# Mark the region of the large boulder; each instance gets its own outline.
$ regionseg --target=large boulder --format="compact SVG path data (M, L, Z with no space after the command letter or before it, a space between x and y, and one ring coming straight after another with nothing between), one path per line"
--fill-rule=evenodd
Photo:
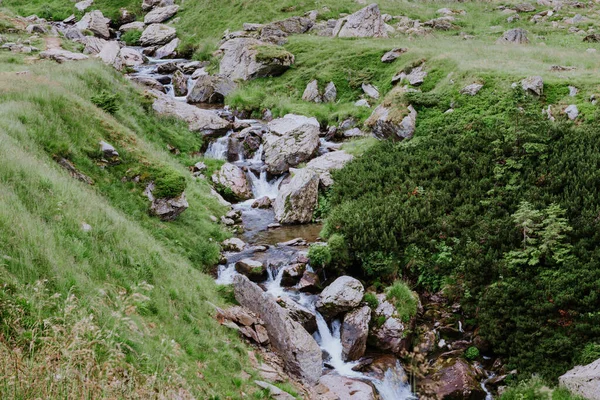
M366 382L330 373L321 377L319 383L329 389L329 394L333 395L333 398L343 400L374 400L378 398L372 385Z
M387 32L384 21L380 12L378 5L374 3L344 18L338 20L333 32L333 36L342 37L387 37Z
M478 382L476 370L467 361L458 358L456 359L448 359L439 361L433 368L435 372L427 377L422 383L419 393L422 395L427 395L431 398L438 400L465 399L474 400L485 400L486 394Z
M174 0L144 0L142 1L142 5L141 7L143 11L149 11L156 7L164 7L169 6L174 4Z
M411 138L413 136L416 124L417 111L410 105L407 108L405 113L395 108L386 106L382 104L375 109L370 117L366 120L365 125L371 128L373 134L380 139L384 139L388 138L396 140L402 140Z
M175 100L173 97L165 95L159 95L153 103L153 108L159 115L178 118L188 123L188 128L192 131L200 132L205 135L212 135L224 133L230 128L230 123L220 117L214 112L210 110L204 110L180 101Z
M175 38L163 46L162 46L157 49L154 53L154 57L158 59L169 58L174 58L177 54L177 48L180 42L179 38Z
M70 61L76 61L87 60L89 56L79 53L74 53L66 50L60 49L51 49L42 52L39 54L40 58L44 58L51 59L59 63Z
M293 320L283 308L279 306L273 297L266 293L258 286L242 275L236 275L233 281L235 297L240 304L254 312L262 319L267 330L270 341L273 347L285 361L287 370L312 385L320 379L322 368L322 355L321 350L312 336L297 322Z
M333 183L330 172L337 169L341 169L345 164L353 159L353 156L343 151L333 151L318 157L308 162L305 168L313 171L319 175L320 183L324 188L330 187Z
M179 6L177 5L169 5L171 6L159 7L154 9L146 15L144 19L144 23L149 24L160 23L165 21L172 17L178 12Z
M86 46L83 51L86 54L90 54L95 55L101 52L107 43L111 43L104 39L91 36L84 36L80 39L78 41ZM114 42L117 43L119 42Z
M516 28L506 31L496 42L500 44L506 43L515 44L525 44L530 42L527 36L527 31L521 28Z
M155 198L153 194L155 187L154 183L152 182L145 189L144 193L151 202L150 213L158 217L164 221L172 221L174 220L189 207L186 197L185 192L182 192L179 196L171 198Z
M369 335L369 339L373 346L384 351L389 351L393 353L398 353L403 349L404 345L405 332L406 328L400 319L393 317L391 317L386 319L384 323L380 326L377 326L372 329Z
M253 282L260 282L264 281L268 278L268 274L266 268L262 262L248 258L246 258L239 261L235 263L235 268L237 272L246 276Z
M300 116L294 116L286 115L285 117L271 121L269 124L270 133L263 136L264 144L264 154L268 172L277 175L283 173L314 156L317 152L320 145L318 121L315 126L313 119Z
M323 290L315 305L317 309L325 319L331 319L342 313L349 311L359 306L362 300L364 293L364 287L358 280L349 276L341 276Z
M173 73L172 77L172 81L173 89L175 96L186 96L188 91L187 84L187 79L185 75L179 70L178 70Z
M364 355L366 348L369 331L369 325L371 318L371 310L369 306L363 306L346 313L344 317L341 329L342 355L345 361L350 361L357 360Z
M293 176L289 183L282 187L274 203L274 208L276 219L283 224L288 224L307 223L311 221L317 204L318 196L319 176L312 171L305 169L300 169L293 172Z
M600 400L600 358L592 363L584 366L577 366L567 372L563 375L559 377L559 385L568 389L572 394L580 395L589 400Z
M272 22L262 27L263 30L268 29L276 29L281 31L287 34L299 34L306 33L314 25L314 21L307 17L295 16L296 17L291 17L284 20Z
M110 18L105 18L101 11L95 10L85 14L82 18L76 25L79 30L88 30L96 36L106 39L110 38L110 28L109 30Z
M248 80L261 77L273 76L277 76L282 74L294 63L295 59L293 55L280 47L265 43L256 39L248 38L234 38L224 43L220 48L223 55L220 64L220 73L228 77L233 80Z
M287 296L283 296L277 300L278 304L288 311L291 318L302 325L309 333L313 333L317 330L317 326L316 317L315 313L307 308L299 304Z
M541 76L532 76L522 80L521 83L522 89L526 92L533 94L540 97L543 93L543 86L544 88L543 79Z
M134 49L126 47L120 49L118 56L114 65L119 71L125 67L135 67L141 65L145 62L145 57L141 53Z
M166 25L157 23L149 25L143 32L140 38L140 44L143 46L147 46L162 45L167 43L175 39L176 35L176 29Z
M245 172L239 167L230 163L225 163L221 168L212 175L212 180L217 186L218 191L229 200L236 201L242 201L252 198L252 192L250 184L247 179Z
M119 27L119 30L124 33L130 31L142 31L142 33L146 26L143 22L139 21L133 21L135 22L128 23L123 25Z
M193 103L223 103L225 97L235 90L236 86L234 82L226 76L220 75L203 75L198 78L187 97L188 102Z

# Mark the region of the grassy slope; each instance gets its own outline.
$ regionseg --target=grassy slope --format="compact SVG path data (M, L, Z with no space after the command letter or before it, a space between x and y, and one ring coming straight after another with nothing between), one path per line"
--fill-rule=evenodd
M50 62L32 62L22 56L1 52L0 61L0 282L0 364L22 363L29 378L5 379L0 387L0 398L83 396L147 397L157 391L168 396L182 388L198 398L239 397L245 385L239 374L245 366L245 346L212 319L213 308L209 303L221 303L212 279L200 271L213 264L218 256L218 242L227 236L208 217L224 211L208 193L207 182L191 180L185 166L193 161L187 154L199 148L201 140L174 121L159 119L152 114L142 96L121 75L94 61L60 65ZM144 185L120 181L130 168L151 174L165 167L187 177L189 209L174 223L163 223L147 214L148 202L141 194ZM120 166L101 168L96 163L100 139L113 143L124 160ZM113 117L92 104L89 98L105 89L118 95L120 110ZM57 155L67 157L96 183L90 187L70 177L52 158ZM166 149L167 142L179 147L183 155L175 158ZM111 380L128 370L123 389ZM79 353L69 338L86 338ZM97 330L82 323L92 314ZM7 377L16 378L14 368L0 370ZM89 233L81 229L82 221L93 226ZM82 324L89 327L84 334L76 331ZM69 380L51 379L62 372ZM43 352L54 345L59 353ZM88 370L88 366L98 364L97 370ZM60 336L54 328L66 330ZM40 349L29 354L32 345ZM71 293L76 299L66 300Z

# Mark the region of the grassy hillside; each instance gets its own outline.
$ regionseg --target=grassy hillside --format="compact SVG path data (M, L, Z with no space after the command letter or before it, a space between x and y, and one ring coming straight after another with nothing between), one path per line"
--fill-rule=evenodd
M246 368L246 350L237 337L212 320L213 305L222 303L211 278L202 272L218 258L218 244L227 235L208 218L224 211L210 195L206 181L192 179L186 167L195 160L189 154L199 149L202 140L178 122L155 118L142 94L117 73L95 61L65 64L35 61L3 51L0 55L0 283L0 398L153 398L158 397L239 398L246 385L240 374ZM148 201L141 195L146 182L165 171L185 179L190 207L177 221L166 223L148 215ZM121 165L100 166L98 141L104 140L114 145L121 155ZM71 177L54 159L65 157L95 182L90 186ZM115 94L118 111L112 116L90 101L100 93ZM167 143L181 149L181 156L173 156L167 149ZM141 183L122 178L140 175ZM83 222L92 226L90 231L82 229Z

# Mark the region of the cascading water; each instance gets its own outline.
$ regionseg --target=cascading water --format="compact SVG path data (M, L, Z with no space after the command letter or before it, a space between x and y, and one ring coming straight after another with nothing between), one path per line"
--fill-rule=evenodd
M253 194L256 199L266 196L272 199L276 198L279 190L279 186L281 182L284 178L284 176L268 181L267 176L266 170L262 170L258 177L251 171L248 175L250 179Z
M400 363L397 360L395 368L390 368L385 372L383 381L374 379L371 380L375 386L380 396L384 400L408 400L417 399L417 397L413 395L410 386L407 382L406 375Z
M210 143L204 155L207 158L211 158L216 159L223 160L227 159L227 155L229 143L229 138L232 133L230 130L225 136L221 137Z
M333 321L331 330L320 313L316 312L316 317L318 330L318 334L315 334L315 338L323 351L327 352L330 358L327 363L340 375L348 377L362 377L361 373L351 369L359 363L355 362L344 362L342 356L343 348L340 336L341 323L338 319Z

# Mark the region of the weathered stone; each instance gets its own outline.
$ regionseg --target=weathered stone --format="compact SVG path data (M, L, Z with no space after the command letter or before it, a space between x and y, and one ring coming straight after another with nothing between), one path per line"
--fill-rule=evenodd
M164 7L169 6L174 4L174 0L143 0L142 5L142 10L145 11L149 11L156 7Z
M309 18L303 17L295 16L280 21L276 21L269 24L263 26L262 29L269 28L273 29L277 29L287 34L300 34L305 33L314 25L314 21Z
M118 49L120 49L120 45L116 41L110 42L104 39L91 36L83 36L79 41L86 46L83 50L84 54L90 54L95 55L100 53L108 43L112 43L117 50L118 55Z
M422 84L428 73L423 68L423 66L419 66L414 68L413 68L409 74L402 72L396 75L392 79L392 83L394 84L398 82L406 81L410 84L414 86L418 86Z
M521 28L516 28L505 32L502 37L497 40L497 43L503 43L524 44L529 43L529 40L527 36L527 31Z
M320 280L317 274L313 272L305 271L302 276L302 277L297 285L297 289L301 292L306 293L310 293L314 294L318 293L321 289L321 285Z
M578 117L579 113L579 111L576 105L568 105L570 106L566 107L564 111L567 116L570 120L574 120Z
M83 12L87 9L93 4L93 0L82 0L84 1L80 1L75 4L75 7L78 11Z
M451 16L445 16L443 17L437 18L424 22L423 25L431 28L436 30L449 31L447 30L457 29L458 27L452 23L456 19Z
M144 193L151 202L150 213L157 216L164 221L172 221L174 220L189 207L189 205L186 199L185 192L182 192L179 196L171 198L154 198L153 191L155 187L154 183L152 181L147 187Z
M384 323L379 327L375 327L370 333L369 339L376 348L394 353L399 353L403 346L403 343L405 327L403 323L397 318L391 317L386 319Z
M310 333L316 332L317 328L316 315L311 311L305 307L302 306L288 297L284 296L277 300L279 305L288 311L288 313L293 320L299 323Z
M212 175L212 180L217 186L217 191L221 192L222 195L234 201L242 201L252 198L252 190L245 173L240 167L230 163L225 163L221 168Z
M278 175L283 173L303 162L309 159L317 153L320 144L319 137L319 128L313 124L311 120L304 117L298 118L287 116L282 119L276 119L269 123L270 133L263 136L265 164L269 173Z
M193 103L217 103L219 104L224 102L224 98L236 89L235 83L227 77L222 75L203 75L198 78L194 84L187 98L188 102Z
M262 389L266 389L269 393L270 398L277 400L295 400L296 398L288 393L277 387L264 381L259 381L257 380L253 382Z
M266 269L264 265L260 262L249 258L245 258L235 263L235 268L237 272L246 276L253 282L260 282L264 281L268 278L268 274Z
M221 245L224 251L230 251L239 252L243 251L246 247L246 243L240 239L238 238L229 238L231 239L227 239L221 243Z
M158 47L154 53L154 57L160 59L169 58L174 58L177 54L176 50L179 45L180 41L177 37L163 46Z
M270 208L272 203L271 199L267 196L264 196L260 198L253 202L252 207L253 208L266 209Z
M342 313L353 309L359 305L362 300L364 293L364 287L358 280L349 276L341 276L323 290L315 305L317 310L322 314L325 319L330 319Z
M119 71L124 67L133 67L141 65L145 62L145 57L141 53L134 49L126 47L120 48L120 50L114 65Z
M335 101L337 97L337 89L334 83L333 82L329 82L326 86L322 97L323 102L327 103L330 102L335 102Z
M374 99L378 99L380 95L378 89L372 85L363 83L361 87L364 93L368 96Z
M563 375L559 377L559 382L560 386L564 387L574 394L582 396L586 399L591 400L600 400L600 359L584 366L577 366L567 372Z
M475 83L473 83L463 88L460 93L472 96L476 95L483 87L483 84Z
M89 56L79 53L74 53L66 50L58 49L51 49L42 52L39 54L40 58L46 58L51 59L59 63L70 61L76 61L87 60Z
M307 163L305 168L313 171L319 175L320 183L322 187L330 187L332 182L331 173L332 170L341 169L345 164L353 159L353 156L343 151L332 151L316 158Z
M395 48L387 52L382 56L381 61L385 63L389 63L394 61L398 58L403 54L409 50L405 48Z
M374 37L379 38L388 36L386 31L384 22L377 4L372 4L354 13L337 21L335 28L333 30L332 35L339 37Z
M370 127L375 136L382 139L389 138L396 140L402 140L412 138L416 125L417 112L410 104L407 109L408 115L384 106L382 103L373 112L369 118L365 121L365 125Z
M135 21L137 22L133 22L122 25L119 29L123 33L131 31L142 31L146 28L144 23L140 21Z
M157 23L149 25L143 32L140 38L140 44L143 46L162 45L167 43L175 39L176 35L176 29L166 25Z
M164 87L158 80L151 77L141 76L129 76L132 81L156 91L163 93L166 93L166 89Z
M105 64L112 65L116 65L119 54L121 48L119 42L115 41L104 41L104 43L97 43L94 41L89 41L91 51L94 51L98 46L102 46L96 56L101 59ZM87 44L86 47L87 50Z
M363 356L365 352L369 330L369 325L371 318L371 310L369 306L364 306L353 310L345 314L341 330L341 340L343 348L342 355L345 361L350 361L357 360Z
M543 80L541 76L534 76L523 79L521 82L521 85L524 91L540 96L543 94Z
M188 123L188 127L191 131L200 132L205 135L213 135L226 132L230 126L229 122L219 117L214 111L208 110L203 110L194 106L176 100L170 96L162 95L157 97L153 104L153 109L160 115L168 116L178 118Z
M240 79L247 80L261 77L276 76L283 74L294 63L295 59L293 55L282 48L274 48L273 45L269 45L256 39L248 38L237 38L226 41L219 49L223 54L220 64L220 73L234 80ZM267 53L268 57L264 55Z
M87 30L91 31L94 35L106 39L110 38L110 28L109 30L110 18L105 18L101 11L96 10L85 14L82 18L75 26L80 30Z
M144 19L144 23L149 24L160 23L165 21L169 19L175 15L179 9L179 5L171 5L164 7L159 7L154 9L147 14Z
M302 100L310 102L313 102L320 103L322 100L318 87L318 81L315 79L308 83L302 97Z
M175 96L186 96L188 91L187 86L187 79L185 76L181 71L178 70L173 74L172 79L173 88Z
M99 143L100 145L100 149L104 158L108 160L111 160L118 159L119 155L119 154L114 147L108 143L104 141L100 141Z
M322 365L322 357L321 350L311 335L289 316L287 312L276 303L275 299L265 292L243 275L235 275L234 280L234 291L236 299L240 304L254 312L263 320L273 347L284 359L288 370L310 384L315 384L321 375Z
M340 376L336 374L327 374L320 378L319 383L327 387L335 399L352 400L373 400L377 399L374 388L368 383L354 379Z
M486 398L486 394L481 387L476 377L476 372L472 366L462 359L448 359L440 362L433 368L438 370L425 379L422 384L421 394L427 394L432 398L441 400L448 399L463 399L482 400Z
M285 267L282 274L281 285L286 287L295 286L300 280L306 269L306 264L302 263L296 263Z
M277 221L283 224L306 223L311 221L317 204L319 180L319 176L312 171L305 169L301 169L293 171L293 176L290 182L282 187L274 203L274 210Z

